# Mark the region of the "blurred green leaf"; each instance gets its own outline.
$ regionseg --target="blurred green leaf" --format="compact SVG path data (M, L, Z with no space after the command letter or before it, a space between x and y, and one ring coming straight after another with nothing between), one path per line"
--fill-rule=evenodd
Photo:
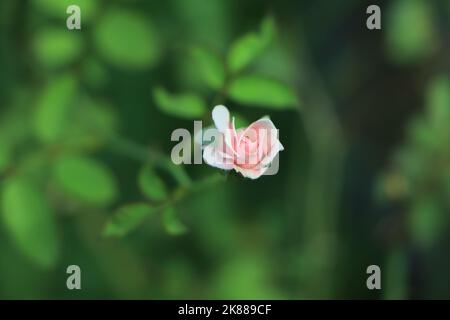
M408 216L408 225L412 238L420 244L427 248L432 245L440 236L444 225L445 227L444 215L440 208L439 203L436 199L428 198L419 198L413 202L411 210Z
M160 54L160 42L156 33L148 18L133 12L120 9L111 9L105 12L94 31L94 44L99 54L107 61L117 67L127 69L142 69L154 66L158 59Z
M106 236L123 236L141 224L144 218L145 218L156 210L149 205L145 203L136 203L123 206L117 210L113 217L110 220L105 227L103 234Z
M231 98L240 103L272 109L288 109L298 106L298 99L294 91L287 85L274 79L256 75L244 75L235 79L232 83L229 90L229 94Z
M0 138L0 174L7 168L10 163L11 159L11 148L8 143Z
M382 274L381 276L384 281L382 279L383 297L385 299L407 299L408 267L407 255L407 251L403 248L395 248L390 251L387 255L385 264L382 268L381 266Z
M228 57L228 66L233 73L241 70L252 62L272 40L274 33L274 23L272 17L266 17L261 24L261 29L259 33L249 33L237 39L231 46Z
M50 207L40 189L29 181L22 178L12 178L6 182L2 195L2 210L4 223L6 228L17 245L19 249L35 263L40 266L45 268L50 267L55 264L58 256L58 249L56 229L53 214Z
M235 128L237 128L237 129L246 127L251 124L250 123L250 122L242 116L240 114L234 113L233 117L234 117Z
M400 0L392 3L387 15L386 28L386 40L388 52L393 61L402 64L414 63L431 54L437 48L437 37L434 22L436 18L434 15L429 1L421 0Z
M140 190L148 197L153 200L163 200L168 196L166 187L164 183L157 175L154 171L153 168L147 165L143 167L139 175L138 179Z
M88 97L81 97L80 100L77 111L67 129L67 136L64 141L64 145L78 149L93 149L103 145L116 130L118 125L118 120L116 114L110 105L102 101L92 99Z
M47 14L52 17L60 18L65 20L69 16L66 12L68 6L73 5L78 5L81 10L81 18L82 24L91 20L95 16L98 11L99 6L97 0L32 0L32 2L37 9Z
M94 89L98 89L101 88L108 82L109 76L104 66L97 60L92 58L88 58L83 64L82 68L83 80L85 80L88 86Z
M54 177L57 184L67 195L91 205L95 205L104 206L109 204L114 201L117 195L118 191L117 183L113 174L105 165L98 161L84 156L72 155L65 155L58 159L54 166Z
M157 107L162 111L170 115L188 119L192 119L199 118L206 112L207 108L205 103L201 97L195 94L191 93L171 94L161 87L158 87L153 90L153 94Z
M39 31L35 36L33 40L33 53L39 63L48 68L58 68L74 62L81 55L83 48L83 41L82 36L78 33L70 31L64 28L47 28Z
M225 67L221 57L211 50L207 49L203 47L195 46L191 51L196 63L198 68L198 72L200 72L202 77L206 84L212 88L217 90L221 88L224 84L225 78Z
M175 209L173 206L169 206L164 209L163 216L163 224L164 226L166 231L170 234L175 236L185 234L187 231L187 227L183 224L179 218Z
M38 139L43 143L53 142L59 139L64 133L70 119L70 115L73 104L77 86L76 81L71 75L66 75L53 79L43 90L43 91L38 99L36 109L34 116L34 128Z
M263 45L258 35L253 33L245 35L238 39L233 43L228 56L228 64L231 71L236 72L242 69L250 63L260 53L263 48Z
M435 125L441 127L445 127L448 131L448 124L450 120L450 82L448 76L438 76L432 81L427 90L427 109L429 113L431 122Z

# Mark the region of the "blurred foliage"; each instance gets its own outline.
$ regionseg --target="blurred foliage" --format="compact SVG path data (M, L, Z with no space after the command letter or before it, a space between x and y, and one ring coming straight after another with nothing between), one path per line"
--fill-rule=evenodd
M445 0L391 0L382 5L382 31L368 31L363 23L366 6L362 1L280 1L171 0L167 1L37 0L26 2L7 0L0 1L0 298L240 298L257 299L450 297L448 269L450 190L450 88L448 46L450 7ZM279 129L285 150L281 153L279 174L251 181L233 173L226 174L206 165L187 166L172 164L170 133L177 128L187 128L194 137L193 120L203 120L203 129L212 124L210 111L217 104L227 104L239 128L268 114ZM366 267L372 263L382 266L382 293L365 289ZM65 289L67 265L81 266L83 291L77 292ZM72 3L81 6L81 30L66 30L66 7Z

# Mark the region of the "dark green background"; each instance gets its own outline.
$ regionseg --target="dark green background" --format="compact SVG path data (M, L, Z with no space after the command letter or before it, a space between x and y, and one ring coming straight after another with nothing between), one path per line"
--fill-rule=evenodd
M449 36L450 0L398 0L381 2L382 30L368 31L366 24L368 1L305 1L174 0L162 1L42 0L0 1L0 299L64 298L211 299L215 298L282 299L340 298L449 298L450 122ZM280 139L286 149L280 155L280 173L253 181L232 172L227 175L205 164L177 167L170 163L171 132L178 127L193 131L193 119L204 119L204 125L211 125L210 112L216 103L223 103L246 124L268 114L280 131ZM66 267L74 263L82 267L82 291L66 289ZM373 264L381 266L382 290L369 291L366 287L366 267ZM66 24L68 4L79 4L82 15L82 30L67 31ZM253 75L246 85L235 85L237 78Z

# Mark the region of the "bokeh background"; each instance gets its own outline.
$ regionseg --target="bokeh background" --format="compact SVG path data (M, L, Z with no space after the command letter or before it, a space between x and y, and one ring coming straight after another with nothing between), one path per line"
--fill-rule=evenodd
M380 2L383 29L371 31L366 28L368 2L361 0L336 1L184 0L152 1L126 0L4 0L0 1L0 299L76 298L173 299L362 299L450 298L449 212L450 208L450 47L450 0L400 0ZM284 146L278 174L253 181L203 165L174 165L170 160L172 130L182 127L192 131L195 118L211 124L210 112L217 103L226 104L242 126L268 114L280 130L280 139ZM82 30L66 29L66 7L72 3L81 6ZM382 290L366 289L366 268L373 264L381 266ZM67 266L80 265L82 291L66 289Z

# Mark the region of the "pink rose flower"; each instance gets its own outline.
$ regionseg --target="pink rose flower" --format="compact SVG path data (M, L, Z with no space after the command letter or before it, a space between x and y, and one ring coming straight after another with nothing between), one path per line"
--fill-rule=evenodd
M245 177L256 179L265 173L278 153L284 149L278 138L278 131L273 123L268 117L264 117L254 122L246 128L235 129L234 118L230 121L230 114L228 110L225 106L219 105L214 108L212 112L212 117L217 131L214 132L214 141L205 147L203 153L203 158L208 165L226 170L234 170L241 173Z

